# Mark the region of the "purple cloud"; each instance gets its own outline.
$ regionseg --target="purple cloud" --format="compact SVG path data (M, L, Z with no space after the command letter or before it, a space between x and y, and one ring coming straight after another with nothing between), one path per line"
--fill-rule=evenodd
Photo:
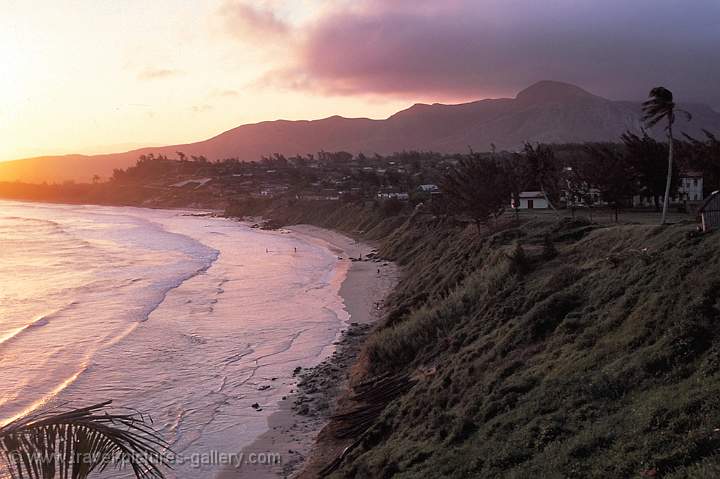
M720 40L720 3L715 0L698 0L691 2L675 0L606 0L602 2L569 0L542 2L535 0L452 0L441 2L426 0L397 0L393 1L367 0L361 4L331 9L311 24L306 25L293 46L296 61L269 73L262 81L287 87L348 95L367 94L446 100L510 95L538 80L552 79L576 83L594 92L616 99L643 99L651 87L662 84L674 90L680 98L720 105L720 62L715 61ZM271 25L273 29L287 29L287 25L275 26L274 20L263 16L258 23Z
M221 7L219 12L224 21L225 28L228 33L238 39L262 44L283 37L290 31L290 27L283 21L275 15L274 11L266 6L247 3L235 0L227 0Z

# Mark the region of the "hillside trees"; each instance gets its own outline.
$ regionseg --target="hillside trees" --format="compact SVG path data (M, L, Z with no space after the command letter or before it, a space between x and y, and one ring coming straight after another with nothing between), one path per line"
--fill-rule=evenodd
M582 174L586 182L598 190L601 200L605 202L614 210L615 219L617 223L619 211L625 207L635 192L635 181L632 170L621 151L611 145L598 145L588 144L585 148L587 157Z
M575 155L567 161L562 173L562 183L565 191L566 207L570 208L574 218L575 210L578 206L583 206L587 207L590 214L590 218L592 218L592 207L596 200L596 192L594 187L591 183L591 175L587 174L593 166L587 154Z
M688 153L688 167L702 172L703 176L703 180L704 194L706 195L713 191L720 189L720 140L711 132L704 130L705 139L701 140L685 135L687 140L683 145Z
M624 145L627 160L632 169L632 173L636 178L640 188L640 194L653 198L656 209L660 210L660 200L665 193L667 174L665 167L667 155L667 147L648 135L645 130L641 136L628 131L620 137ZM679 171L676 161L672 166L671 171L670 196L674 196L679 180Z
M555 157L553 149L550 145L540 144L534 146L530 143L526 143L523 151L527 165L528 182L539 189L542 192L551 208L556 209L555 206L559 201L562 192L561 171L559 163Z
M448 170L441 182L440 186L452 211L469 216L474 221L479 233L482 227L488 220L495 219L503 213L510 198L510 189L505 171L495 158L490 158L474 153L461 156L457 164Z
M527 160L526 156L519 153L514 153L501 159L501 163L503 168L506 181L512 204L516 206L515 210L516 214L520 211L516 208L520 203L520 194L531 186L533 182L533 173Z

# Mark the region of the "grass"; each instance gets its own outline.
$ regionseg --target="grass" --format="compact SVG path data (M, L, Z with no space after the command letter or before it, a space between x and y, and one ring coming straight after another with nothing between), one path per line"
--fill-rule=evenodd
M435 371L410 392L390 405L372 432L372 443L354 453L336 477L681 477L711 477L720 464L716 455L720 444L720 404L719 287L720 247L717 234L688 239L689 225L664 228L643 225L600 228L581 222L537 220L480 237L468 231L425 233L423 247L412 246L409 252L396 244L385 247L407 265L407 275L389 303L394 308L386 325L371 336L366 349L375 373L386 370ZM388 240L401 243L417 236L417 227Z

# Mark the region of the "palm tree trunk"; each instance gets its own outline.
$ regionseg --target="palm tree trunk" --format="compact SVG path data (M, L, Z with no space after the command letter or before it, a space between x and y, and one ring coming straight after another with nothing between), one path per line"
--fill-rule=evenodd
M674 150L672 126L672 121L670 121L668 127L668 166L665 191L663 202L663 208L662 212L661 225L666 224L666 217L669 203L669 199L672 175L673 159Z
M541 191L545 200L548 205L554 212L557 217L559 217L559 213L555 206L553 205L548 196L544 188Z

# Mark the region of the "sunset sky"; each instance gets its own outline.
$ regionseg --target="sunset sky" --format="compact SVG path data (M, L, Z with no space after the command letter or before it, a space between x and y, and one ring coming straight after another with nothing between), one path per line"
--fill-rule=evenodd
M614 99L642 99L650 88L660 83L673 89L680 98L720 107L720 63L716 46L720 43L720 3L716 0L559 0L540 2L533 0L335 0L198 1L180 0L0 0L0 160L47 154L113 152L144 146L189 142L204 139L244 123L275 119L314 119L335 114L381 118L416 102L456 102L487 97L510 96L537 80L550 79L573 82L593 92Z

